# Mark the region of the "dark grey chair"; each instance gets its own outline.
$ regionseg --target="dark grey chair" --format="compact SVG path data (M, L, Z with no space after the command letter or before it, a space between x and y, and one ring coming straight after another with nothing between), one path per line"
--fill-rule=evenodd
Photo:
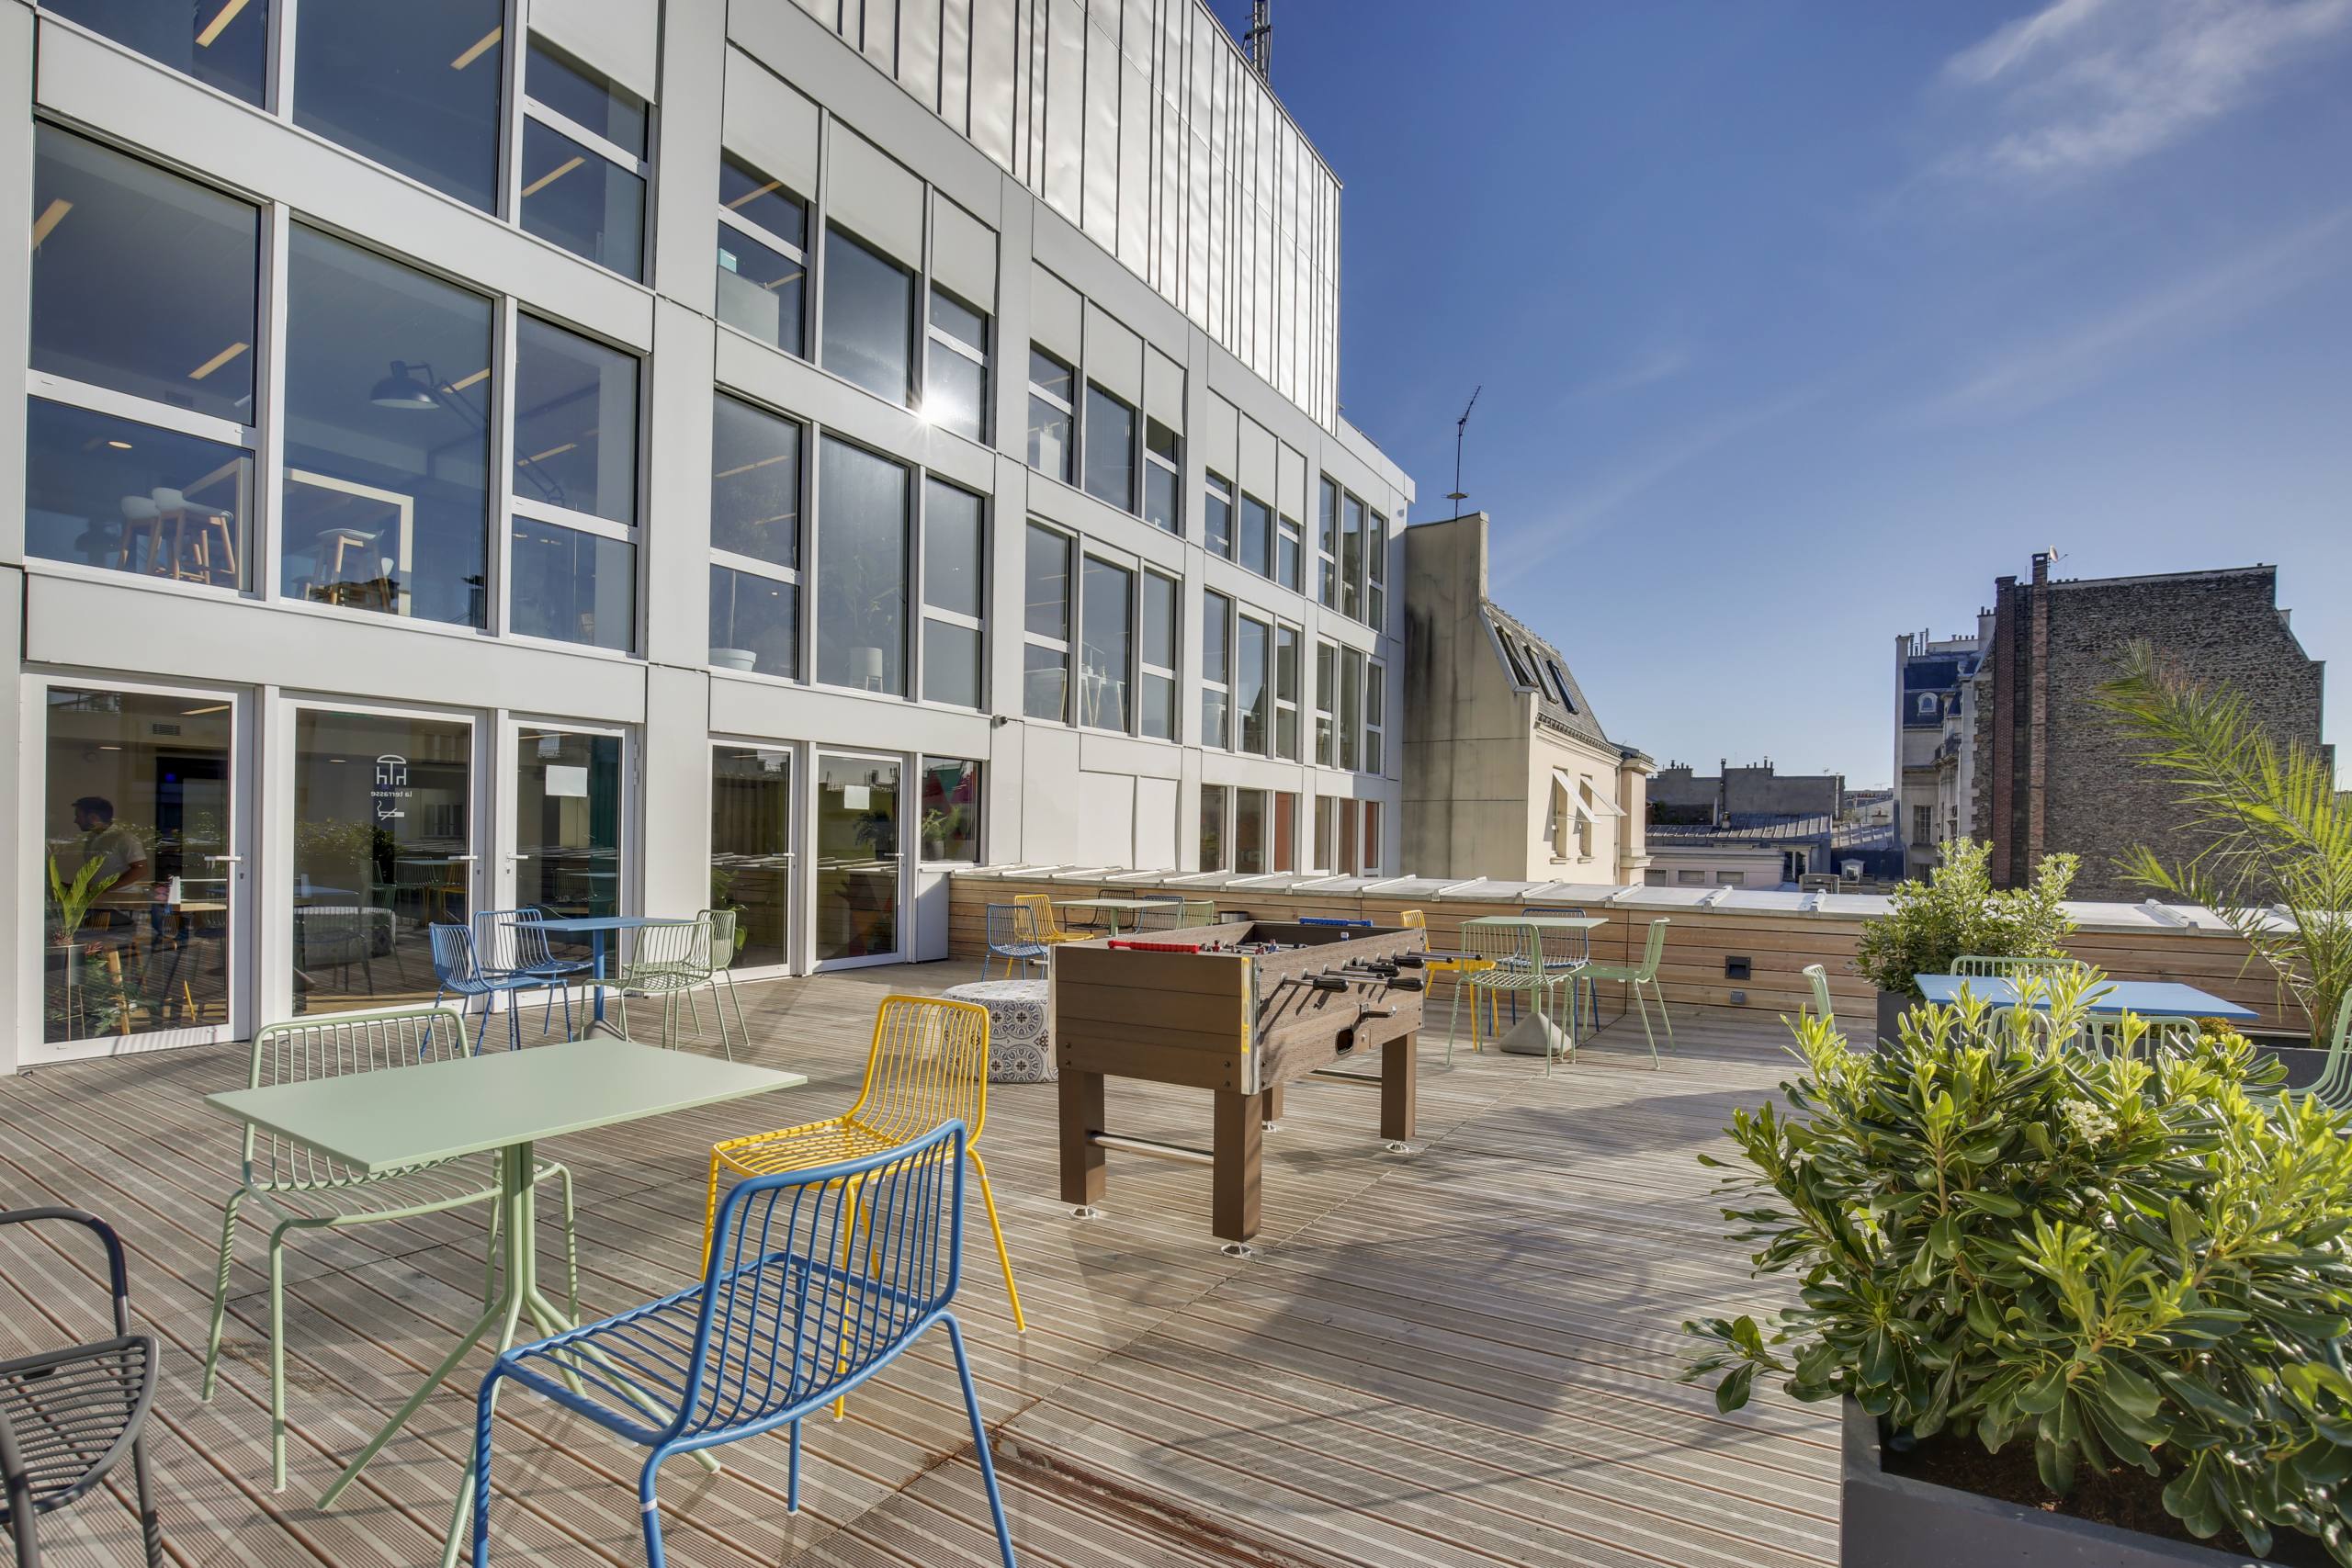
M18 1568L39 1568L38 1517L73 1503L99 1485L128 1453L130 1460L146 1561L152 1568L162 1563L162 1540L145 1455L144 1432L157 1382L157 1343L152 1335L130 1333L125 1253L113 1229L86 1213L62 1207L0 1212L0 1226L57 1220L86 1226L97 1235L106 1247L116 1334L110 1339L54 1348L0 1361L0 1485L6 1486L0 1521L14 1537Z

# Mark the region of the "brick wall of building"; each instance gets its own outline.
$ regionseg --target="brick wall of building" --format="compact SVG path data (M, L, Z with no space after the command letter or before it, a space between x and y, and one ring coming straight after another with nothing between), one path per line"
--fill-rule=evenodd
M2136 748L2095 705L2125 644L2145 638L2188 677L2237 688L2276 739L2320 746L2324 665L2305 655L2276 605L2276 570L2256 568L2134 578L1999 583L1995 641L1979 690L1987 717L1974 737L1978 820L1993 838L1996 879L2012 886L2030 878L2036 838L2041 852L2072 852L2082 858L2074 897L2093 899L2137 899L2147 892L2123 878L2113 863L2132 846L2147 843L2168 859L2184 858L2199 846L2180 828L2177 789L2164 775L2134 760Z

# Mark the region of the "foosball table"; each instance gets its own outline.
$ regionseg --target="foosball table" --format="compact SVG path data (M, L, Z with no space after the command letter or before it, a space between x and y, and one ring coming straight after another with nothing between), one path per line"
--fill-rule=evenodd
M1229 1244L1245 1244L1260 1227L1263 1132L1280 1119L1283 1089L1307 1077L1334 1078L1379 1089L1381 1137L1396 1146L1414 1135L1416 1035L1422 1021L1425 937L1421 931L1255 920L1055 945L1050 963L1052 1032L1059 1075L1059 1156L1062 1199L1086 1211L1102 1201L1107 1185L1106 1155L1112 1149L1209 1166L1213 1173L1212 1233ZM1211 1145L1204 1149L1121 1134L1105 1124L1106 1079L1122 1077L1208 1090L1213 1103ZM1377 1052L1382 1063L1376 1075L1343 1066Z

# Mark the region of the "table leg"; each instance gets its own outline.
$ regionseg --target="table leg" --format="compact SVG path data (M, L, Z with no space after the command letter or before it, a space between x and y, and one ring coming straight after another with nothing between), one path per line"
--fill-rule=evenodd
M1414 1136L1417 1105L1417 1032L1388 1042L1382 1048L1381 1089L1381 1136L1387 1141L1408 1141Z
M1262 1121L1265 1125L1272 1126L1280 1122L1283 1111L1283 1086L1277 1085L1266 1088L1260 1092L1262 1104Z
M605 1017L604 982L605 976L606 933L602 928L592 932L593 945L593 1011L592 1027L604 1025Z
M1058 1078L1060 1191L1063 1201L1075 1205L1098 1206L1106 1190L1106 1162L1103 1149L1092 1141L1092 1134L1105 1130L1105 1079L1102 1073L1082 1071L1064 1066Z
M1248 1242L1259 1228L1261 1188L1262 1124L1252 1097L1234 1091L1214 1090L1213 1183L1212 1233L1223 1241Z

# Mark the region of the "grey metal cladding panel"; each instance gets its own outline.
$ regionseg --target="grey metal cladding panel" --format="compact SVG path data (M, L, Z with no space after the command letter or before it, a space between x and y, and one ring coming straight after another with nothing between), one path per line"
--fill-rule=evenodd
M942 0L900 0L898 79L900 86L928 109L938 114L941 103L939 93Z
M1148 73L1137 69L1123 57L1118 75L1120 94L1119 213L1117 254L1120 260L1148 282L1153 281L1150 237L1153 99Z
M1112 30L1108 32L1091 20L1085 30L1085 164L1083 231L1111 254L1118 254L1119 107L1120 72L1115 33L1117 12L1111 10Z
M981 151L1008 171L1016 171L1015 110L1020 37L1016 0L972 0L970 118L972 141Z
M1046 50L1045 96L1043 102L1043 181L1032 180L1032 186L1050 206L1073 223L1082 226L1087 26L1080 0L1044 0Z
M897 16L899 0L865 0L861 46L867 58L894 81L898 77Z
M806 200L813 197L817 188L819 115L818 107L748 55L730 45L727 50L722 128L723 145Z
M943 0L941 39L941 93L938 109L940 117L949 127L978 144L978 139L970 120L971 25L971 0Z
M546 35L552 42L650 102L658 97L654 74L659 59L660 0L535 0L530 8L530 30Z

